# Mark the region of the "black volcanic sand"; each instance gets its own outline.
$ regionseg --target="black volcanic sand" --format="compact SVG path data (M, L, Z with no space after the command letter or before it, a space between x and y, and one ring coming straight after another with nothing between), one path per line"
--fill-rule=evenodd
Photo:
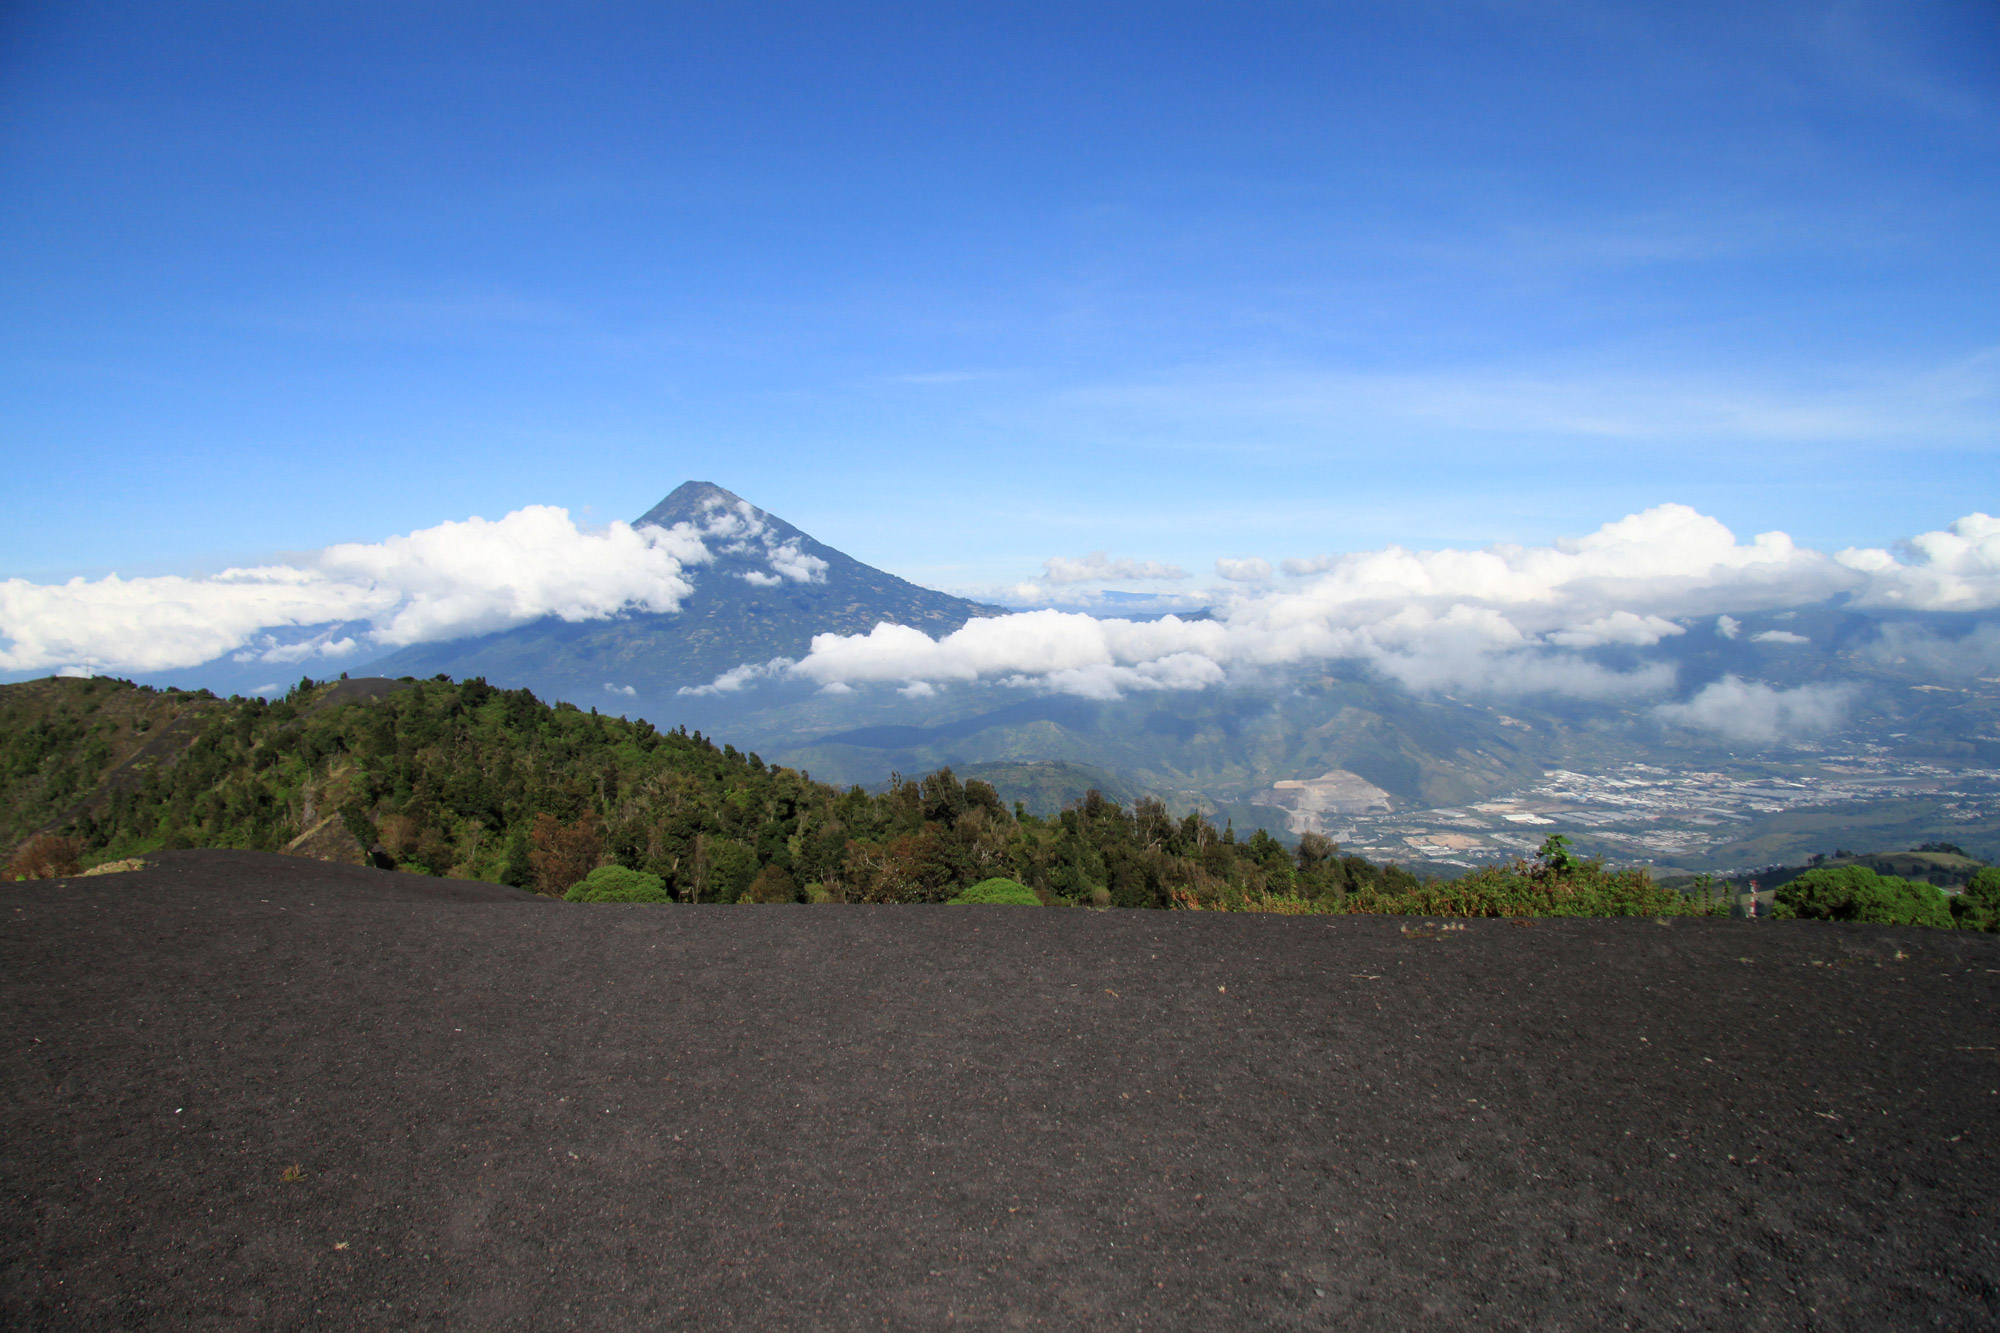
M6 1041L0 1322L11 1328L1004 1328L1980 1328L2000 1323L1994 1139L2000 1108L2000 938L1918 930L1717 921L1482 922L1413 939L1404 920L994 908L646 907L544 903L501 889L238 853L188 852L139 874L0 887Z

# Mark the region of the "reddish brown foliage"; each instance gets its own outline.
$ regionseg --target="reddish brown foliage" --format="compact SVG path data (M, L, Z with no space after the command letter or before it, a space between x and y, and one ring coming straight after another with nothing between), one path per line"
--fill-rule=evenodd
M949 859L950 847L944 832L934 825L926 825L922 831L897 837L886 846L869 842L849 841L843 865L845 885L850 900L877 903L943 903L955 890L954 868Z
M411 855L415 849L419 830L414 820L405 814L393 813L381 817L376 823L379 842L390 855L400 860Z
M775 864L764 866L738 899L742 903L793 903L799 901L799 893L795 880L786 870Z
M536 816L531 830L529 859L536 893L559 898L597 867L602 847L601 831L594 816L586 815L570 826L562 824L553 815L542 813Z
M51 834L41 834L28 839L17 849L0 877L8 880L57 878L81 873L82 840L74 837L63 837Z

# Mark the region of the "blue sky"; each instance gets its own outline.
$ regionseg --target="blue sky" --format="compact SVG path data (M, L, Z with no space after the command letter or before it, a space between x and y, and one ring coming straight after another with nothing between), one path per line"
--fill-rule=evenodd
M1095 548L1206 573L1215 557L1546 540L1669 501L1817 546L1882 545L2000 503L2000 11L1989 3L1642 5L1405 2L1390 4L875 5L23 4L0 9L0 437L13 499L0 532L0 578L194 572L546 503L598 520L634 517L687 477L715 480L858 557L939 587L998 585Z

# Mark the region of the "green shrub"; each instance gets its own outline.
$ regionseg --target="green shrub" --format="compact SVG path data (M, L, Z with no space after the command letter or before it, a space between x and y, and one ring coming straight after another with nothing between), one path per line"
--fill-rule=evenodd
M994 905L1016 905L1039 906L1043 904L1031 888L1011 879L995 876L964 889L959 895L949 900L950 904L965 905L987 904Z
M661 876L614 865L597 868L575 885L563 896L573 902L604 902L659 903L672 901Z
M1882 924L1951 927L1954 923L1945 893L1933 886L1877 873L1868 867L1849 865L1811 870L1780 886L1775 893L1774 917L1783 918L1833 920Z
M1963 892L1952 900L1950 908L1954 921L1962 928L2000 933L2000 868L1987 867L1976 872Z

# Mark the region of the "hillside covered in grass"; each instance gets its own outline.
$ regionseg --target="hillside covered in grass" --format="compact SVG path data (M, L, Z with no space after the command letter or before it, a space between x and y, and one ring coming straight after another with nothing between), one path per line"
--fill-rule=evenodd
M84 864L169 848L216 847L274 851L565 892L601 865L657 875L674 901L946 902L968 887L999 876L1030 886L1045 901L1133 907L1214 907L1526 914L1708 910L1636 873L1547 863L1488 875L1481 892L1447 894L1393 865L1377 865L1310 834L1294 851L1260 831L1241 841L1195 813L1175 820L1157 800L1115 803L1093 790L1046 819L1003 803L992 786L942 770L879 793L834 787L690 732L543 703L526 690L496 690L480 679L304 681L277 702L142 688L114 680L51 679L0 687L0 836L13 848L37 834L66 840Z

